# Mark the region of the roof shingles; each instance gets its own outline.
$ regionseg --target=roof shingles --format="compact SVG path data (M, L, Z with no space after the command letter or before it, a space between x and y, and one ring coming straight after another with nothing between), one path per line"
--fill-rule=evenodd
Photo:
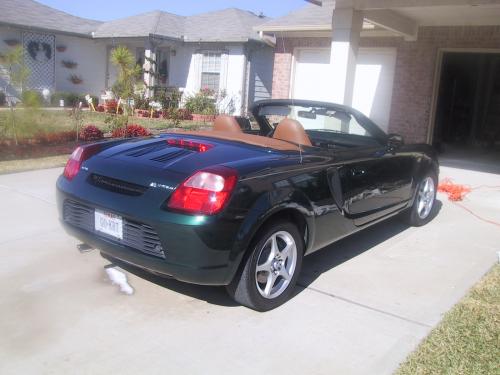
M249 40L259 40L258 34L253 28L269 20L251 12L232 8L185 17L158 10L115 20L107 22L102 22L80 18L46 6L31 0L0 0L0 23L25 27L87 35L96 38L149 37L151 35L187 41L205 42L226 41L245 42Z

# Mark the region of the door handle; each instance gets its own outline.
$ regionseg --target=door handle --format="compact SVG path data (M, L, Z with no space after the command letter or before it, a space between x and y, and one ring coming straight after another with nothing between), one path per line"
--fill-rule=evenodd
M351 176L354 177L363 177L366 173L367 172L363 169L359 168L354 168L352 169L351 170Z

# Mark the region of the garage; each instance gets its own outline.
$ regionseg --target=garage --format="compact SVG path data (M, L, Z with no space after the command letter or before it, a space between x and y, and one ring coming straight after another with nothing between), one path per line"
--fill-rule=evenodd
M358 53L353 99L353 107L359 110L372 119L383 129L387 130L389 125L396 58L396 50L392 48L361 48ZM330 48L301 48L296 50L294 54L295 62L293 71L292 98L326 101L332 101L332 91L329 82L331 81Z
M447 51L441 51L438 68L438 79L436 85L436 107L433 134L433 144L445 157L460 157L471 160L478 159L499 159L500 141L500 52L488 51L483 52L475 50Z

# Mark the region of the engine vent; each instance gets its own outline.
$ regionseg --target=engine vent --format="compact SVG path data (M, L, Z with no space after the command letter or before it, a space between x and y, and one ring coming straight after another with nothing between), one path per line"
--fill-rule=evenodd
M143 194L148 188L141 185L135 184L101 175L97 174L91 174L89 178L89 182L93 185L100 188L117 193L132 196L139 196Z

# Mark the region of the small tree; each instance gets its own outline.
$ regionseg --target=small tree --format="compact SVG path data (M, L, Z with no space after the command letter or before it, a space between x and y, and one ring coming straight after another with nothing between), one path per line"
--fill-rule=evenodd
M112 89L114 93L120 100L123 111L123 115L120 117L117 110L117 117L113 123L116 127L126 127L128 123L128 118L132 111L130 100L133 96L138 85L138 81L141 75L142 71L140 66L136 64L134 55L126 46L118 46L111 51L111 63L116 66L118 70L118 77Z
M24 65L23 50L22 46L17 46L6 53L0 56L0 62L3 66L8 76L8 80L4 87L4 92L7 98L10 109L10 113L12 130L16 146L18 143L15 123L14 104L8 93L9 86L11 86L15 89L23 90L30 73L29 69Z

